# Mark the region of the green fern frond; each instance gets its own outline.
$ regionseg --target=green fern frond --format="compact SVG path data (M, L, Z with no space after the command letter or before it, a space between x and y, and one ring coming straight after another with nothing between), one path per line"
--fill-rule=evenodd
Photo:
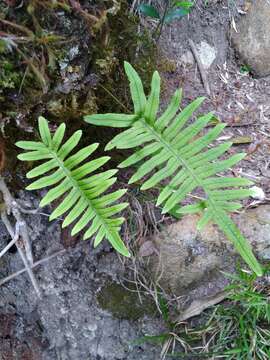
M55 200L63 197L60 204L55 208L50 217L50 221L63 215L66 216L61 227L65 227L73 223L72 236L84 229L84 239L88 239L95 234L94 246L97 246L105 237L117 251L125 256L130 256L118 233L125 218L119 217L112 217L127 206L127 203L114 203L127 191L123 189L107 194L103 194L118 180L114 176L118 170L108 170L103 172L92 174L108 161L111 157L105 156L86 162L85 161L97 148L99 144L95 143L87 146L75 153L73 151L82 137L82 131L76 131L67 141L62 144L65 132L65 124L61 124L53 136L51 135L46 118L40 117L39 122L40 142L30 141L20 141L16 143L17 146L28 151L19 155L18 158L23 161L27 161L46 160L43 163L27 173L27 178L34 178L40 176L40 178L31 183L27 188L29 190L35 190L47 187L52 187L40 202L40 206L44 206L49 204Z
M134 115L102 114L86 116L85 121L95 125L119 127L120 123L129 128L112 139L107 146L107 151L113 148L124 149L135 148L135 152L120 164L120 169L137 164L138 168L128 183L133 183L143 179L144 182L140 189L150 189L164 180L168 183L160 193L156 205L162 205L164 213L170 211L196 189L201 189L204 193L204 200L195 204L181 207L178 212L184 214L202 212L202 217L197 226L200 230L210 221L214 221L233 243L240 254L253 271L262 276L262 270L253 253L249 244L232 221L228 213L241 208L241 204L235 201L252 195L252 190L245 188L253 183L248 180L241 178L220 177L219 173L227 170L245 157L244 153L234 155L224 160L218 159L231 147L232 143L227 142L215 147L208 147L217 138L224 128L226 124L218 124L202 136L201 132L213 118L212 113L201 116L192 123L188 122L205 98L198 98L178 113L181 97L181 90L176 91L168 107L163 114L157 117L159 104L160 84L160 78L158 72L154 72L152 81L150 94L146 100L141 79L130 64L125 63L125 70L129 80L134 108Z

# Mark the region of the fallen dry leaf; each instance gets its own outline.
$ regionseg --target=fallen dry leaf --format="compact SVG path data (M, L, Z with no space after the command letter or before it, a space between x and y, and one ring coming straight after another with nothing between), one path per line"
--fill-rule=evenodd
M237 136L239 137L234 137L232 140L233 144L248 144L252 143L253 139L249 136Z
M176 320L177 322L181 322L186 320L192 317L199 315L206 309L219 303L225 299L228 295L228 291L222 291L212 296L196 300L193 301L188 308L181 313L177 318Z
M140 247L139 251L139 255L142 257L150 256L157 252L156 248L155 247L153 242L149 240L147 241L145 241Z
M256 142L252 143L248 146L247 153L248 154L250 155L251 154L257 151L261 145L263 143L260 141L254 141Z

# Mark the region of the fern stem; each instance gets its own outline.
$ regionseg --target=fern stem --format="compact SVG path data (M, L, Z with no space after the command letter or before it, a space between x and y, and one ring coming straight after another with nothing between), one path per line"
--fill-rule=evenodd
M161 133L159 133L145 121L142 121L142 117L139 121L145 126L150 133L152 135L153 135L158 142L163 144L163 147L167 149L173 156L178 162L180 162L182 166L186 169L199 186L200 186L201 182L201 180L192 169L185 160L180 157L179 155L167 141L163 137ZM209 199L210 195L205 189L206 187L202 188Z
M169 7L170 0L166 0L166 3L162 18L159 22L157 28L156 26L155 34L154 32L153 36L157 35L157 41L159 40L162 32L165 20L165 18L167 14Z
M114 99L116 103L120 105L123 109L129 113L131 112L119 99L115 96L105 87L101 84L98 85L105 91Z
M192 179L197 183L198 187L202 188L206 196L207 202L213 214L213 220L219 225L221 229L235 245L239 252L247 263L259 277L262 275L262 269L260 265L256 259L249 245L235 225L229 217L228 217L224 211L224 218L221 218L219 215L222 210L216 205L216 201L212 198L211 192L204 184L203 188L201 185L202 181L184 159L179 156L178 152L164 139L161 133L159 133L142 118L139 120L153 137L154 136L155 140L163 145L163 147L169 151L175 159L177 161L186 169ZM237 242L233 240L235 238L232 234L233 229L238 240ZM230 223L230 226L227 224Z
M263 271L261 266L258 262L253 253L250 245L243 236L240 231L228 215L223 211L221 215L220 209L213 214L213 218L215 222L222 230L231 242L232 241L235 247L249 266L255 272L257 276L263 276ZM236 237L237 241L234 241Z

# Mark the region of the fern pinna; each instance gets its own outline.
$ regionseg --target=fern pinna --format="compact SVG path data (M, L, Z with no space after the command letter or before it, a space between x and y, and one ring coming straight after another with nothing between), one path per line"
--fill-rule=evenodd
M120 227L124 220L122 217L113 218L112 216L118 213L128 205L127 203L114 203L127 191L123 189L106 194L102 194L116 181L115 175L117 171L115 169L93 174L94 171L101 168L111 157L105 156L86 162L85 161L97 148L99 144L95 143L83 148L74 154L74 150L82 135L82 131L78 130L65 142L62 144L65 132L65 123L61 124L53 136L51 135L46 118L39 117L39 129L41 141L20 141L15 144L28 152L18 155L19 160L30 161L45 160L45 162L28 172L26 177L31 178L43 176L26 187L29 191L51 186L52 187L41 201L40 206L45 206L50 203L59 198L63 198L61 202L56 208L50 216L50 221L67 213L62 225L64 227L74 222L71 234L73 235L86 228L83 239L87 239L91 237L95 234L94 246L96 246L105 238L109 241L116 250L126 256L130 256L119 234Z
M130 83L131 94L134 105L134 114L100 114L85 116L85 121L96 125L129 128L112 139L107 146L107 151L113 148L124 149L137 148L134 153L121 163L118 167L123 168L139 163L139 167L128 183L133 183L148 175L148 179L142 184L141 189L145 190L153 187L165 179L169 180L169 184L162 189L157 200L157 205L163 205L163 213L170 211L183 200L194 190L199 188L203 190L205 196L203 200L191 205L182 206L178 211L180 214L203 213L198 223L198 228L202 229L210 220L217 224L220 228L232 242L245 261L256 274L261 275L262 269L252 252L250 245L243 236L228 214L240 208L241 204L234 201L248 197L252 194L252 190L244 187L252 184L249 180L237 177L221 177L217 174L228 169L240 161L246 155L242 153L234 155L225 160L217 159L231 147L232 143L226 142L215 147L207 148L223 130L226 124L218 124L204 135L197 137L213 117L212 113L199 117L193 124L185 125L197 108L201 105L203 98L196 99L178 114L181 98L181 90L176 91L168 107L162 115L158 116L160 89L160 77L157 71L153 73L150 95L146 98L140 77L131 65L125 61L125 70Z

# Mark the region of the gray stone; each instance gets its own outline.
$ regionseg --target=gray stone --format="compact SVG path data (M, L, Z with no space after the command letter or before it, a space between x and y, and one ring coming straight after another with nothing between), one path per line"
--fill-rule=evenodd
M202 64L205 69L209 69L214 61L216 57L216 49L208 44L207 42L203 41L199 44L199 45L197 50Z
M201 41L200 44L196 45L197 51L203 66L206 70L209 69L216 58L216 49L208 44L206 41ZM189 50L188 49L180 58L180 63L185 66L191 66L195 63L193 53Z
M243 16L237 24L236 23L237 33L233 28L231 32L232 43L241 61L250 67L255 76L260 77L266 76L270 74L270 20L270 4L269 0L255 0L252 5L247 15Z
M191 51L188 51L184 53L180 58L180 63L185 66L192 66L194 63L194 57Z
M226 277L219 271L232 272L236 264L240 259L231 243L218 229L214 224L209 224L201 233L195 228L199 217L196 215L189 215L177 222L170 225L154 238L152 240L158 251L159 256L151 256L150 267L156 278L164 289L178 296L182 295L186 295L194 297L208 296L213 295L222 289L226 283ZM269 260L270 254L270 205L264 205L241 214L237 214L232 217L246 238L250 241L255 252L261 260Z

